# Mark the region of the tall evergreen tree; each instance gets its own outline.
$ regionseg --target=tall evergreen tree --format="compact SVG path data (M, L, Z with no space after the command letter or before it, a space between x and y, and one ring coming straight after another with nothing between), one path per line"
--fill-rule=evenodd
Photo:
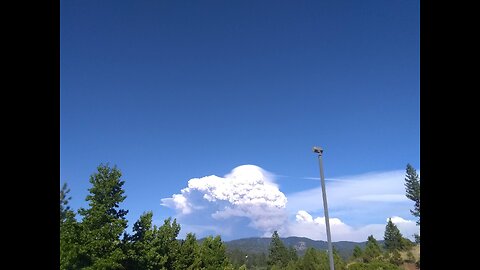
M162 256L161 266L167 269L174 269L174 264L178 257L178 252L180 248L180 244L177 238L180 231L180 225L176 221L176 219L172 220L170 217L164 220L164 224L158 228L154 225L154 239L152 245L156 248L156 252Z
M345 270L346 268L346 264L345 262L340 255L339 251L338 250L335 246L333 246L333 250L334 264L334 268L337 270Z
M65 182L60 191L60 269L62 270L79 269L85 266L81 261L86 261L82 257L81 247L82 245L81 240L79 236L81 232L80 224L76 221L75 214L70 208L69 201L72 198L67 195L70 191Z
M120 237L127 226L127 222L124 216L129 212L119 208L119 204L124 201L126 197L122 188L124 182L121 178L122 174L116 166L112 168L107 165L100 164L97 168L97 172L91 175L90 182L92 185L86 198L89 203L90 208L86 209L82 208L78 212L83 216L82 225L82 230L83 252L87 257L84 263L89 266L84 269L123 269L121 262L126 258L121 248Z
M382 251L377 241L373 236L374 235L370 235L367 240L367 242L363 255L364 262L368 263L373 261L377 259L381 256L382 252Z
M200 246L199 255L192 269L213 270L229 269L233 268L227 258L226 253L226 246L222 241L220 236L213 237L209 236L210 237L205 238Z
M325 251L320 251L315 249L311 247L308 247L299 265L300 270L301 269L310 270L325 269L329 269L329 262L328 253Z
M286 267L288 263L289 258L289 254L288 250L283 243L280 238L277 231L273 231L272 237L269 248L268 264L271 268L274 264L282 268Z
M352 256L354 260L358 260L358 259L362 258L363 254L363 252L361 248L360 248L357 244L354 248Z
M420 225L420 178L415 169L409 164L407 164L406 171L405 185L406 191L406 197L413 201L415 203L414 205L414 209L409 211L413 214L412 215L418 218L417 223L417 225Z
M391 220L391 218L389 218L389 219L386 226L384 234L384 244L385 248L388 252L392 252L396 250L403 250L404 246L403 241L403 237L398 228Z
M65 221L68 212L72 212L70 210L69 202L71 199L72 198L68 196L68 193L70 192L70 188L69 190L67 183L64 183L60 191L60 221L61 223Z
M157 269L161 267L163 262L161 254L157 253L157 248L154 244L154 231L152 227L152 221L153 213L150 211L141 215L138 221L136 221L133 227L133 235L128 235L124 236L123 249L127 259L121 264L129 270L146 270Z
M288 256L289 260L296 261L298 260L298 255L296 249L292 246L291 245L288 249Z
M195 234L191 233L187 233L185 240L181 243L178 255L178 259L176 260L174 265L176 270L189 270L194 269L194 263L197 257L198 257L199 249Z

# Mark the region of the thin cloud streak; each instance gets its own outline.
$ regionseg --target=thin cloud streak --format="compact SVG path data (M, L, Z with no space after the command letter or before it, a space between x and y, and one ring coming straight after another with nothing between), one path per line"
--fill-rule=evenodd
M326 183L328 205L331 217L342 214L340 217L346 220L346 222L353 222L357 224L365 224L370 220L382 220L387 216L406 216L410 215L409 209L412 203L406 198L405 193L404 181L405 173L402 169L388 172L376 172L353 176L334 178L341 181L331 181ZM313 189L287 194L288 200L287 209L290 215L294 214L300 209L314 213L323 213L322 192L321 187L317 187Z

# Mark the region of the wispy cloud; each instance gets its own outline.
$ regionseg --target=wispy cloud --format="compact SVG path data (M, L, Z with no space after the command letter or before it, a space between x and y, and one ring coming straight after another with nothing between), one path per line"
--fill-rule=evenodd
M404 171L399 170L395 171L367 173L362 175L334 178L339 181L326 182L328 205L332 217L337 216L349 222L354 222L358 224L368 220L383 220L387 216L408 216L411 203L405 196L404 177ZM294 214L300 209L314 213L323 213L322 191L320 186L316 188L290 194L287 194L289 201L287 208L290 214Z
M366 224L361 226L355 227L348 225L339 219L337 218L329 218L330 224L332 241L352 241L359 242L366 241L369 235L373 235L378 240L383 239L386 225L388 218L386 219L384 223L372 224ZM316 240L326 240L325 216L321 216L314 218L306 211L301 210L297 212L295 222L291 222L280 232L285 236L301 236ZM395 216L390 218L392 218L392 222L396 224L403 236L413 240L413 234L418 232L418 228L416 225L415 221L405 219Z
M309 180L313 180L320 181L320 178L318 177L300 177L299 179ZM337 178L325 178L325 181L337 181L344 182L342 181L347 181L349 180L345 180Z

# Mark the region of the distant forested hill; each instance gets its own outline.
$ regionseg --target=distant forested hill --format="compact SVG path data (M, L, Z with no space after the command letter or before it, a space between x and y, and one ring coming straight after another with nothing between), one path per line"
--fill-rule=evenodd
M225 242L228 250L233 250L237 249L246 253L263 253L268 254L268 249L272 238L264 238L254 237L252 238L246 238ZM328 250L328 245L326 241L318 241L303 237L288 237L286 238L280 238L287 247L292 246L296 249L298 253L301 257L309 246L320 250ZM365 248L366 242L337 241L339 242L333 242L333 246L338 250L342 258L346 259L352 255L354 247L357 245L362 248ZM383 241L378 241L380 245L383 245Z

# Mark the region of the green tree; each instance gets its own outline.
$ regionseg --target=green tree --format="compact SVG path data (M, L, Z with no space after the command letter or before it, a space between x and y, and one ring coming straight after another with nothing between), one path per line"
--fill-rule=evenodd
M397 266L400 266L403 262L402 258L398 250L393 250L389 259L389 261L392 265L393 264Z
M69 202L71 199L72 198L68 196L68 193L70 192L70 188L69 190L67 183L64 183L60 191L60 223L61 223L65 221L67 217L67 213L71 212L70 209Z
M153 213L150 211L141 215L138 221L136 221L133 227L133 235L129 235L125 234L123 243L123 249L127 259L122 264L127 269L132 270L143 269L148 270L153 269L157 269L163 266L165 260L162 254L158 253L158 246L154 246L155 240L155 231L153 226L152 228L152 223Z
M176 239L180 231L180 225L176 221L176 219L172 220L170 217L164 220L164 224L158 228L154 225L153 233L153 237L152 244L155 248L155 252L161 255L160 261L158 262L160 266L166 269L174 269L175 262L178 258L178 254L180 247L180 242Z
M248 269L267 269L268 265L267 259L267 255L263 252L262 252L258 254L249 254L248 256L247 265Z
M181 243L178 255L179 255L174 265L176 270L187 270L194 269L193 266L198 255L199 251L199 247L196 238L195 234L189 232L186 236L185 240Z
M290 260L285 269L286 270L299 270L301 269L299 265L298 266L299 261L297 260Z
M374 235L370 235L367 240L367 243L363 254L363 258L364 262L368 263L374 261L374 260L378 260L382 253L382 251L377 241L373 236Z
M165 219L163 225L159 227L152 225L153 212L149 212L143 213L133 227L133 235L125 234L123 242L123 249L126 256L123 265L128 269L140 269L144 270L155 269L174 269L179 262L180 243L176 238L180 230L180 225L177 224L175 219L172 223L171 218ZM196 240L193 238L194 244L196 244ZM196 254L187 254L193 256ZM187 259L187 256L181 259ZM188 243L192 242L189 239Z
M367 263L362 263L364 262L358 263L354 263L348 266L348 270L401 270L401 268L388 262L378 261L373 261L375 262Z
M358 260L362 258L363 254L363 252L361 248L357 245L354 248L352 257L353 257L354 260Z
M86 209L80 208L79 213L83 216L81 237L83 242L82 249L82 253L85 254L84 263L88 266L84 269L123 269L121 263L125 258L120 241L120 237L127 226L127 222L124 216L129 212L119 208L119 204L124 201L126 197L122 188L124 182L121 178L121 172L115 167L111 168L107 165L100 164L97 168L97 172L91 175L90 180L92 186L89 190L90 194L85 198L89 203L90 208Z
M409 211L413 214L412 215L418 218L417 223L417 225L420 225L420 178L415 169L409 164L407 164L406 171L405 185L406 191L406 197L413 201L415 203L414 205L414 209Z
M297 261L298 259L298 255L296 249L292 246L291 245L288 249L288 259L291 261Z
M79 236L81 232L80 224L77 221L75 217L75 213L70 209L69 204L71 197L67 196L70 191L65 182L60 191L60 270L80 269L86 265L83 263L85 260L81 248L82 243Z
M203 240L199 250L199 255L194 264L193 269L211 270L226 269L233 269L226 255L226 246L222 241L220 236L213 237L209 236Z
M404 242L403 237L398 228L391 220L391 218L389 218L389 219L386 226L384 234L384 244L385 248L388 252L392 252L396 250L403 250L404 246Z
M335 245L333 248L334 267L337 270L345 270L346 268L346 264L345 262L340 255L338 249L335 248Z
M320 264L320 260L319 257L318 257L315 249L310 247L309 249L308 247L302 259L301 268L307 270L311 269L313 270L318 268L316 267Z
M268 264L271 268L274 264L282 268L286 267L288 263L289 259L289 254L288 250L283 243L280 238L277 231L273 231L272 237L269 248Z
M301 261L300 267L299 268L301 269L310 270L325 269L329 269L329 260L327 251L320 251L315 249L311 247L308 247Z

